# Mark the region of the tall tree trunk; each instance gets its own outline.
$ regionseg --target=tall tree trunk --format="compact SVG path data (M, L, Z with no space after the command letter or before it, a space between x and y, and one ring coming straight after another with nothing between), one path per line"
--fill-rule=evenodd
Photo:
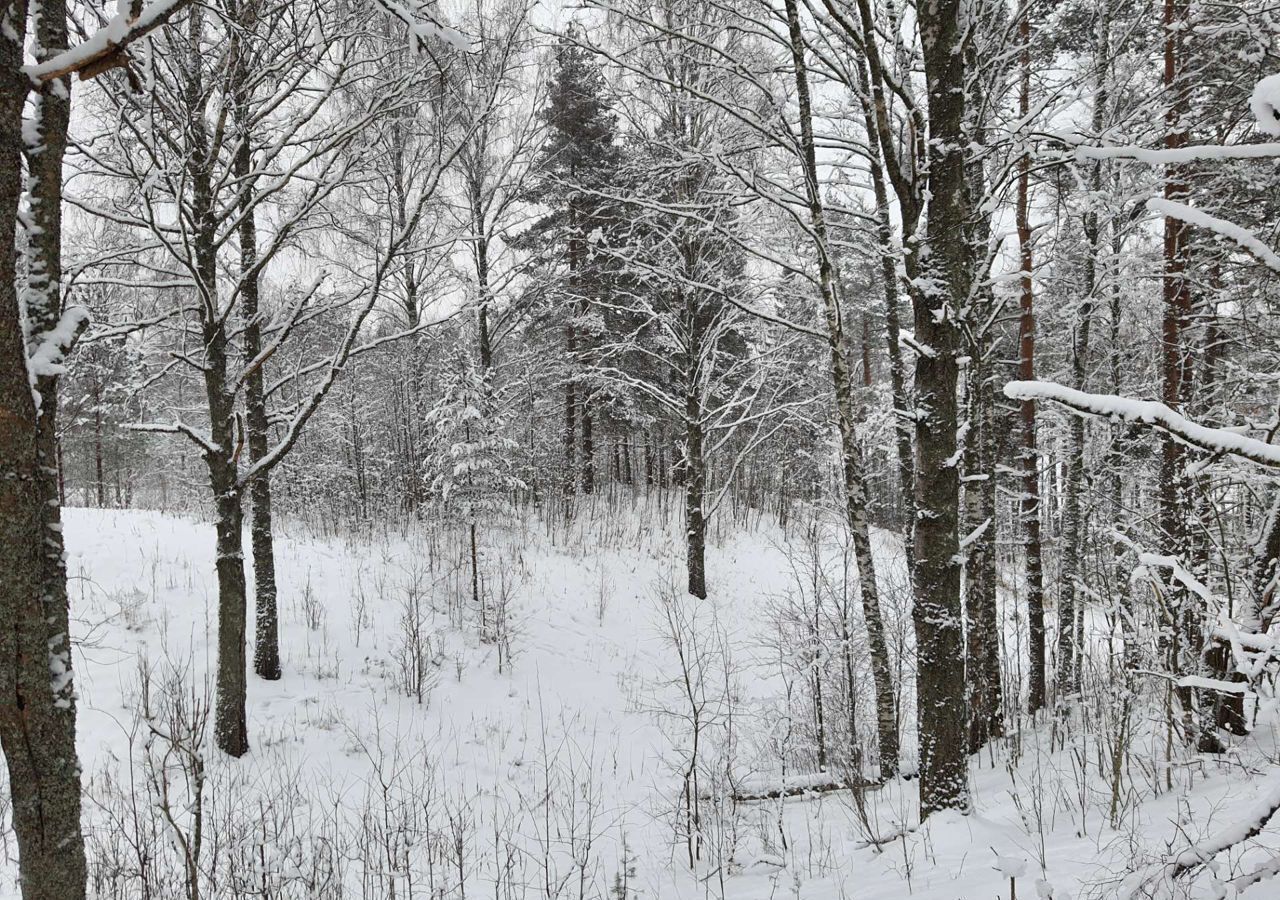
M588 392L585 385L580 406L580 415L582 424L581 473L581 487L583 492L589 495L594 493L595 478L594 422L589 400Z
M997 525L996 472L997 444L994 401L991 329L998 310L992 288L985 284L975 291L969 309L966 337L970 361L964 372L966 389L966 424L960 430L964 436L964 475L962 490L966 550L963 554L965 582L966 669L970 702L969 749L974 752L1004 732L1000 634L997 595L998 578L995 541ZM967 202L971 211L965 240L971 277L985 281L990 268L991 215L984 201L989 192L988 175L982 154L967 160ZM982 79L974 79L969 86L967 101L975 111L987 109L987 87ZM987 144L987 124L976 116L971 122L971 143L980 147ZM971 42L965 49L968 66L973 70L990 62L980 56L979 47Z
M576 376L577 340L576 329L571 321L565 328L566 354L569 370L565 385L565 412L563 441L564 451L563 493L566 513L575 494L578 474L575 460L577 440L577 407Z
M920 748L920 801L922 818L945 808L967 809L970 805L966 753L966 682L958 534L959 484L956 464L958 315L970 300L969 248L956 236L965 234L968 220L965 111L966 55L963 47L969 24L961 0L924 0L918 10L928 94L929 130L929 194L925 245L919 255L925 283L914 311L915 337L925 349L916 363L916 455L915 602L913 610L917 648L917 726Z
M203 374L212 445L203 452L215 504L216 564L218 587L218 659L216 685L215 738L218 748L237 758L248 751L246 712L246 584L243 554L241 487L238 481L238 457L242 439L235 414L235 395L227 375L229 343L218 295L216 229L212 183L213 151L204 119L204 99L200 74L204 12L195 5L188 10L188 78L185 97L189 112L192 155L187 164L191 187L195 267L205 357Z
M1079 576L1082 539L1081 495L1084 490L1084 418L1071 415L1069 423L1062 524L1058 629L1058 693L1063 699L1079 690L1083 666L1082 649L1078 644L1076 621L1084 612L1078 608L1076 582ZM1089 205L1083 217L1083 229L1089 249L1083 261L1084 274L1078 324L1072 345L1071 367L1074 386L1079 390L1087 390L1086 380L1091 321L1098 285L1097 259L1102 251L1101 229L1097 206L1102 196L1103 178L1101 161L1094 161L1089 172ZM1110 8L1105 2L1099 16L1094 54L1097 73L1093 98L1092 134L1101 134L1107 100L1107 62L1109 54Z
M571 498L576 494L578 473L575 461L575 450L577 443L577 413L578 339L576 327L576 319L578 307L577 296L580 284L578 240L576 234L578 223L577 207L572 201L569 205L570 232L569 247L570 289L569 320L565 327L567 375L565 386L564 473L563 489L566 515L569 511Z
M907 396L905 368L901 349L897 255L889 212L889 200L882 165L878 131L875 126L872 109L869 104L864 107L864 125L867 135L873 191L876 208L876 232L881 260L880 274L885 305L885 321L892 401L894 405L895 439L898 462L897 467L904 519L904 547L908 571L914 568L913 540L912 536L915 516L912 434L910 420L907 415L909 400ZM860 71L865 83L869 84L869 76Z
M29 380L28 351L15 283L15 230L21 186L22 113L31 84L21 72L27 3L10 1L2 9L11 32L0 44L0 442L0 638L0 742L7 764L23 900L78 900L85 897L86 864L80 823L81 799L80 771L75 748L75 700L72 680L69 617L57 484L56 445L57 386L54 371L36 371L35 389ZM41 342L61 320L61 168L70 104L69 78L43 87L33 110L36 142L29 148L30 200L29 266L25 302L31 338ZM65 3L54 0L41 4L36 41L38 57L44 58L66 47Z
M491 303L489 277L489 244L480 185L476 179L472 179L469 188L470 198L472 235L474 243L473 254L477 280L477 336L481 373L488 373L493 364L493 350L489 316L489 308Z
M97 507L102 508L106 507L103 447L103 423L102 419L100 382L95 380L94 392L92 398L94 405L94 464Z
M1163 262L1162 369L1162 401L1173 410L1185 409L1192 396L1192 356L1185 336L1191 324L1193 305L1187 270L1190 253L1189 226L1179 218L1164 218ZM1191 508L1187 447L1167 434L1161 435L1159 519L1165 553L1179 558L1188 569L1196 567L1188 519ZM1183 71L1189 0L1165 0L1163 25L1165 30L1163 86L1167 94L1165 148L1176 149L1185 146L1189 140L1184 120L1189 106L1189 89ZM1171 671L1177 675L1198 675L1202 667L1203 635L1201 602L1194 593L1174 584L1170 591L1169 608L1174 611L1174 621L1168 623ZM1177 693L1182 712L1185 739L1203 752L1218 752L1223 748L1213 729L1213 718L1191 688L1179 688ZM1187 197L1186 173L1179 165L1166 168L1163 196L1179 202Z
M1033 715L1046 705L1046 635L1044 605L1039 466L1036 433L1036 408L1033 400L1021 400L1023 488L1021 506L1025 560L1025 577L1027 602L1029 663L1028 684L1028 709ZM1032 237L1029 216L1029 191L1030 155L1024 151L1018 162L1016 221L1020 254L1019 379L1034 380L1035 328ZM1025 119L1029 111L1030 83L1030 34L1029 9L1023 8L1018 29L1021 41L1019 103L1020 116Z
M814 233L819 269L819 283L824 307L841 448L846 516L859 574L859 583L870 652L877 713L877 731L881 777L892 777L898 770L899 750L896 699L879 600L866 513L867 496L863 472L861 450L855 428L855 411L835 265L827 235L825 213L820 194L805 51L796 0L785 0L800 119L802 152L810 223Z
M987 341L974 349L969 376L964 496L965 522L969 542L965 554L967 653L967 677L970 693L969 748L972 753L1004 733L1002 684L1000 658L1000 627L997 602L996 531L995 436Z
M241 220L239 224L241 313L243 321L243 345L246 364L251 366L245 381L245 397L247 440L251 466L263 459L269 451L269 426L264 387L265 360L257 359L262 351L256 221L252 200L252 136L248 128L249 114L247 98L237 98L237 112L242 131L235 161L235 173L241 185ZM251 538L255 587L255 625L254 670L262 678L273 681L281 678L277 592L274 558L270 472L262 472L250 484L250 498L252 503ZM237 65L244 67L248 62L242 58Z
M684 378L685 410L684 482L686 506L685 513L688 592L703 600L707 595L705 572L706 513L705 506L706 480L706 465L704 450L703 410L700 402L699 367L703 352L702 340L703 334L695 291L678 289L683 308L684 328L688 342L685 352Z
M688 592L701 599L706 599L705 558L706 528L705 507L706 470L703 452L703 433L698 402L693 390L686 394L686 437L685 458L687 475L685 481L686 509L686 536Z

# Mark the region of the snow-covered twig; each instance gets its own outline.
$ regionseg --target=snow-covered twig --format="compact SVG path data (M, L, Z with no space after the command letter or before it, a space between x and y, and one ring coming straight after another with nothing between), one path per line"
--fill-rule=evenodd
M129 423L122 426L127 430L138 432L179 434L186 436L200 446L206 454L215 455L221 452L220 447L209 438L197 432L194 428L179 421L171 423Z
M1076 148L1077 159L1083 160L1131 160L1153 165L1176 164L1208 160L1266 159L1280 157L1280 143L1271 142L1255 144L1220 145L1196 145L1178 148L1156 149L1133 146L1098 147L1083 146Z

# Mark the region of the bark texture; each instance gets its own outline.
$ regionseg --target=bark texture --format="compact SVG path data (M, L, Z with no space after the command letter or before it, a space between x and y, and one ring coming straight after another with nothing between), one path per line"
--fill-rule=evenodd
M1021 514L1023 530L1029 658L1028 671L1028 711L1033 714L1044 708L1046 701L1046 634L1044 602L1039 465L1036 432L1036 406L1033 400L1023 400L1020 404L1022 431L1022 483ZM1020 253L1019 380L1035 380L1035 328L1032 237L1029 214L1030 155L1024 153L1019 160L1016 208L1016 225ZM1030 81L1030 25L1025 8L1018 28L1022 45L1020 60L1019 114L1025 118L1029 111Z
M66 582L60 526L56 436L57 378L42 372L33 386L29 379L28 350L16 287L15 228L21 189L22 115L30 84L20 70L27 3L7 2L0 13L18 34L0 41L0 743L7 765L23 900L78 900L85 896L86 865L80 822L81 798L80 771L75 749L75 701L72 679ZM70 106L70 87L65 79L45 85L34 108L37 140L28 156L31 222L37 227L28 235L29 263L25 299L32 342L40 342L63 314L60 293L61 168ZM65 5L47 1L36 20L37 51L42 58L66 46Z
M925 349L916 363L916 454L915 601L913 610L917 647L917 725L920 748L920 801L922 818L945 808L970 808L967 768L965 655L958 538L959 482L956 462L958 314L969 302L971 274L966 235L968 217L965 118L966 55L963 51L967 27L960 0L926 0L918 10L928 94L929 132L929 196L925 244L919 255L925 286L914 309L915 338Z

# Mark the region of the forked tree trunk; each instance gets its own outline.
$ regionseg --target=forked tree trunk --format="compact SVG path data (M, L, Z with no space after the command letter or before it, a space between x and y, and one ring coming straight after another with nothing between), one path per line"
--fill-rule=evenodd
M22 113L30 85L20 74L26 4L10 3L1 8L15 34L0 42L0 69L6 74L0 89L0 739L8 769L12 824L18 846L18 869L24 900L78 900L85 897L86 864L80 823L81 801L80 771L75 748L75 702L71 673L68 602L59 513L56 459L56 377L38 376L35 395L28 377L27 350L15 286L15 227L21 190ZM69 78L43 88L37 108L39 152L30 155L32 233L27 305L33 337L38 341L60 318L60 240L61 166L69 114ZM57 1L44 4L37 37L45 56L66 47L66 7Z
M899 770L896 697L880 606L866 513L867 499L860 446L855 428L855 407L849 369L847 340L843 328L841 303L819 186L805 50L796 0L785 0L800 119L802 151L810 224L814 234L819 268L819 281L827 332L841 448L841 464L845 494L845 512L856 561L876 699L878 750L881 777L892 777Z
M190 115L191 157L187 164L191 187L195 271L205 357L203 375L212 444L204 454L215 506L216 564L218 587L218 656L216 685L215 738L218 748L237 758L248 751L246 712L246 584L243 553L241 487L238 481L238 458L243 436L237 427L234 392L227 375L229 348L226 323L219 304L216 229L212 183L213 152L204 119L204 99L199 57L202 51L203 10L196 5L188 9L188 35L189 71L185 98Z
M966 57L963 46L969 23L962 14L969 6L959 0L926 0L918 9L927 86L930 137L927 229L920 263L927 288L921 290L914 317L916 339L927 349L916 362L916 455L915 602L913 610L917 648L917 728L920 746L920 808L922 818L945 808L967 809L970 804L967 767L965 660L958 537L959 489L956 455L958 313L970 300L969 248L956 236L964 234L971 212L967 203L967 185L965 109Z

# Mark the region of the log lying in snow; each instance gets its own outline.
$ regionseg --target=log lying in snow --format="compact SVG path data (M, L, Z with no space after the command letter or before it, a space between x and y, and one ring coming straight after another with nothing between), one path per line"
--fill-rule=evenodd
M763 801L810 794L820 794L844 790L863 790L880 786L878 782L844 779L827 772L794 774L778 780L748 779L738 784L733 795L734 803Z

